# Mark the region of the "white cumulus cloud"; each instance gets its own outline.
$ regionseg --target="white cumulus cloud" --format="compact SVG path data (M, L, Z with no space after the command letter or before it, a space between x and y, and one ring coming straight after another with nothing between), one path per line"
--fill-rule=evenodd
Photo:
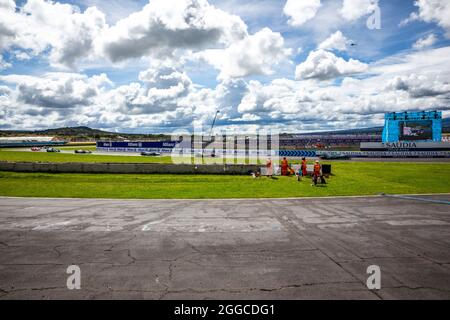
M450 1L446 0L418 0L413 4L418 7L420 11L411 13L410 17L402 22L401 25L404 25L412 21L421 20L430 23L436 23L446 31L446 36L450 39Z
M397 90L404 91L408 92L411 97L416 98L427 97L431 97L450 94L450 84L440 81L434 77L430 77L425 75L412 74L408 76L398 76L388 82L385 89L393 90Z
M153 0L140 11L134 13L118 22L104 33L102 41L104 54L113 61L117 61L151 55L162 55L171 54L174 49L200 49L213 46L228 44L243 38L247 35L247 28L244 22L237 16L229 14L211 5L205 0Z
M48 73L39 77L24 75L12 75L0 76L0 80L16 85L17 92L17 100L28 105L47 108L73 108L79 106L84 106L92 104L95 97L102 91L104 87L112 84L105 74L89 77L80 74L70 73Z
M305 79L328 80L340 77L361 73L368 70L368 65L355 59L350 59L347 61L342 58L337 56L331 52L320 49L310 53L305 61L297 66L295 74L296 79Z
M188 95L191 90L192 80L184 73L179 71L172 67L159 65L153 66L146 70L139 73L139 79L142 83L133 83L121 86L108 93L106 105L110 105L124 113L129 114L153 114L176 110L179 106L179 99Z
M15 8L16 8L14 0L0 0L0 15L1 19L0 20L0 51L6 48L11 44L14 39L16 30L17 28L17 24L15 20Z
M437 41L438 40L435 34L430 34L429 36L423 37L419 39L413 44L413 48L419 50L434 45Z
M289 17L288 23L293 26L297 27L302 25L308 21L314 18L317 12L321 6L321 0L287 0L283 10L284 14Z
M343 18L349 21L354 21L373 12L378 5L378 0L344 0L343 5L340 12Z
M291 50L284 47L284 40L280 33L273 32L266 27L258 32L232 44L227 49L215 49L207 50L198 54L197 57L204 59L215 67L220 70L219 78L223 79L241 77L252 75L266 75L272 73L272 66L281 62L291 54Z
M351 41L344 36L341 31L336 31L336 32L329 36L329 37L319 44L318 48L320 49L329 50L334 50L345 51L347 50L347 46Z
M105 14L94 6L88 8L82 12L78 6L46 0L28 0L18 9L12 0L0 0L0 51L13 47L25 50L31 55L48 54L51 65L64 68L76 69L81 61L94 61L106 58L113 62L149 56L158 57L172 55L176 49L200 50L207 48L225 47L248 36L247 27L240 17L232 15L209 4L207 0L152 0L139 11L133 13L110 26L106 22Z
M52 65L72 68L79 59L85 58L93 53L95 41L106 26L104 14L94 7L87 8L84 12L80 12L78 7L51 1L39 0L28 0L21 8L16 8L13 1L0 0L0 50L14 46L28 51L28 55L39 55L50 48L50 61Z

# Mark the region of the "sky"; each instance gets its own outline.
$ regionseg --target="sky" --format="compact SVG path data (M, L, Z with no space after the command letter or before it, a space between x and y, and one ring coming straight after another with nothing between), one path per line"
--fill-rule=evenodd
M194 127L208 130L218 110L216 128L242 133L269 130L294 133L382 126L384 113L396 111L442 110L445 117L450 116L450 1L446 0L209 0L75 0L65 1L35 0L0 0L0 130L27 130L74 126L86 126L110 131L134 133L159 133L192 132Z

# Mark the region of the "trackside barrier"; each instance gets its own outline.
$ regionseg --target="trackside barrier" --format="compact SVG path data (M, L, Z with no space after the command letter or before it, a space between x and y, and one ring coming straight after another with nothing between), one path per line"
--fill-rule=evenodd
M300 150L280 150L279 152L279 156L282 157L316 157L316 151Z
M16 162L0 161L0 171L27 172L69 173L130 173L153 174L212 174L235 175L247 175L251 171L255 171L260 167L256 165L220 165L216 164L204 165L180 164L137 163L49 163L27 162Z

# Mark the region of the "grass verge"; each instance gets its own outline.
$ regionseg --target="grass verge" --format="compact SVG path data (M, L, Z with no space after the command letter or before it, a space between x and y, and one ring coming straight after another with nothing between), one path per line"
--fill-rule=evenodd
M155 175L119 174L57 174L0 172L0 195L5 196L66 197L93 198L139 198L143 199L174 198L251 198L266 197L270 198L287 197L332 196L374 195L380 193L403 194L428 193L450 193L450 164L412 163L387 163L377 162L363 163L333 162L332 166L333 176L328 179L328 185L321 187L311 187L309 179L305 179L301 182L297 182L295 177L279 177L273 180L266 177L254 179L248 176L200 175Z

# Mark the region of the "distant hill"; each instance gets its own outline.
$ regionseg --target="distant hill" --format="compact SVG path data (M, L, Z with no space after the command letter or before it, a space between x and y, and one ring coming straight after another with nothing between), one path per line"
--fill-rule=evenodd
M136 140L141 139L161 139L166 140L170 139L170 135L160 134L133 134L112 132L90 128L86 126L79 126L75 127L69 127L40 130L0 130L0 136L15 136L19 135L36 136L54 136L69 140L88 140L111 139L132 139ZM383 127L364 128L332 131L321 132L303 133L304 135L311 134L325 135L328 134L382 134ZM445 118L443 121L443 133L450 133L450 118Z
M99 135L105 136L112 135L117 135L117 133L114 133L101 130L97 129L93 129L85 126L79 126L77 127L69 127L50 129L35 131L32 132L35 134L39 134L52 135L63 136L84 135L88 136Z
M91 128L84 126L79 126L77 127L68 127L51 129L37 130L1 130L0 133L3 134L21 134L42 135L80 135L109 134L114 134L109 132Z
M95 129L90 128L86 126L78 126L76 127L68 127L39 130L0 130L0 136L15 136L19 135L34 136L53 136L65 139L66 140L88 140L111 139L166 139L170 137L162 134L133 134L112 132Z

